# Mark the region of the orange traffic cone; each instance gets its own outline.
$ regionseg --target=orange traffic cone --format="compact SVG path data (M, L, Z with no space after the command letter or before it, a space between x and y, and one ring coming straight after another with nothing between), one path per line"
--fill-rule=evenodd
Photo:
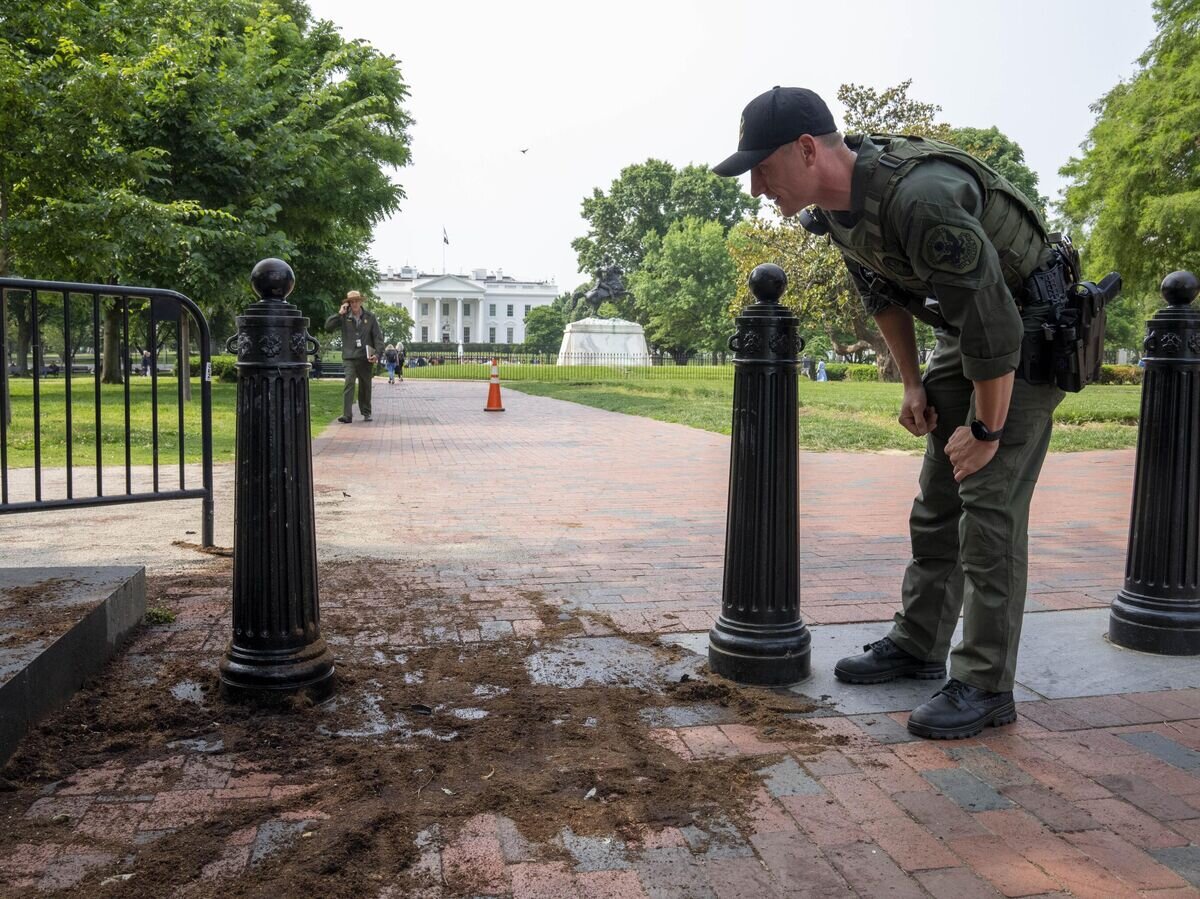
M505 411L502 403L500 390L498 366L494 357L491 362L491 369L489 391L486 405L484 411Z

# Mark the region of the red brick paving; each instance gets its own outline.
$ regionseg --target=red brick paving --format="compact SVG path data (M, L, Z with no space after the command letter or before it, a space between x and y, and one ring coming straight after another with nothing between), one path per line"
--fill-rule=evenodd
M395 539L378 539L368 551L430 560L430 573L466 591L525 585L566 599L576 608L609 614L623 631L696 631L710 627L719 611L729 456L728 437L513 392L505 415L480 417L478 383L416 382L377 390L375 422L328 430L314 445L318 519L337 523L387 507L395 522ZM815 624L889 620L909 550L905 524L916 486L919 455L801 454L802 533L812 536L800 545L804 619ZM1030 597L1046 609L1106 606L1122 584L1132 477L1132 450L1049 457L1035 497L1031 525ZM348 553L358 540L326 532L321 542ZM1039 538L1066 532L1074 535L1068 551Z
M1116 736L1150 730L1188 747L1200 748L1200 690L1182 690L1021 704L1018 724L955 743L882 743L841 716L813 720L843 744L816 755L793 753L744 724L656 729L652 737L693 764L737 754L762 755L766 766L789 754L820 793L775 797L760 787L738 843L745 851L707 856L678 829L647 827L602 870L564 860L562 849L506 860L504 845L513 825L482 814L445 839L419 844L430 897L460 893L519 897L788 896L1184 896L1197 889L1149 853L1166 847L1200 847L1200 771L1172 767ZM426 383L378 389L376 422L333 429L314 446L321 554L393 555L416 561L426 578L457 595L502 600L471 629L435 628L430 633L373 634L366 615L357 642L391 646L429 639L472 641L540 629L528 589L567 610L601 613L625 630L702 630L719 610L728 438L509 392L505 417L482 415L480 385ZM74 774L29 805L28 816L48 821L65 814L68 825L42 844L0 845L0 887L11 890L67 886L92 871L116 872L138 843L182 825L268 800L290 803L291 810L235 833L202 871L206 878L253 877L247 866L261 827L305 825L320 818L308 799L320 786L260 773L251 758L186 751L138 766L117 760ZM804 455L803 460L803 610L810 622L885 621L892 613L906 550L903 526L919 460L911 456ZM1030 594L1044 608L1101 607L1122 583L1132 452L1051 457L1034 503ZM175 626L142 632L129 652L152 657L197 649L219 654L228 633L226 598L211 591L191 596ZM971 813L943 794L921 773L956 768L987 779L1014 807ZM344 526L382 508L389 514L368 532ZM1038 538L1068 529L1075 536L1068 550ZM607 631L600 620L584 619L590 634ZM384 884L377 899L399 895Z

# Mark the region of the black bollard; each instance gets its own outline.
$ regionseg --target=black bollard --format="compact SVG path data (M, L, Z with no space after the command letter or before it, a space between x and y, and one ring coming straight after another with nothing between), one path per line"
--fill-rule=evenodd
M1159 310L1148 323L1144 342L1145 360L1129 541L1124 586L1110 606L1109 641L1124 647L1157 654L1200 655L1200 311L1190 305L1200 291L1200 281L1189 271L1168 274L1160 289L1168 307Z
M798 354L803 347L796 316L778 302L788 283L782 268L764 263L753 270L748 283L757 300L736 320L737 332L728 343L735 352L731 463L722 605L722 613L709 635L709 670L739 683L775 686L797 683L810 676L810 635L799 614L799 549Z
M307 335L308 319L286 299L296 283L292 269L280 259L265 259L257 264L249 277L259 300L237 317L238 332L230 341L238 355L234 561L233 570L233 636L220 666L221 692L228 699L274 701L303 691L318 701L333 692L334 659L320 632L311 449L307 351L316 341Z

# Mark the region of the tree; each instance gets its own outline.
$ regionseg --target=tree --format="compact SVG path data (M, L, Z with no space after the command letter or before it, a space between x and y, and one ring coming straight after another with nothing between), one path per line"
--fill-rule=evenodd
M720 223L689 216L672 224L663 238L654 233L647 236L645 257L631 284L638 312L644 317L647 338L651 343L668 351L679 364L685 364L690 354L698 350L714 351L724 346L731 329L728 309L734 274L734 266L726 245L724 229Z
M876 347L882 341L872 319L866 314L840 255L825 238L811 234L792 221L772 222L758 219L740 224L729 234L728 247L734 266L737 291L732 300L730 312L736 316L753 298L747 286L749 274L760 263L771 262L783 268L788 277L788 287L781 300L799 317L801 334L823 333L836 353L847 355Z
M1200 0L1156 0L1153 11L1158 32L1139 61L1140 71L1117 85L1092 107L1097 117L1078 158L1072 158L1060 171L1073 182L1066 190L1061 212L1083 236L1084 276L1096 279L1113 269L1121 272L1124 284L1123 296L1109 311L1109 336L1119 338L1127 347L1142 329L1140 320L1157 299L1159 283L1166 273L1179 269L1200 270L1200 144L1195 123L1200 119Z
M227 321L248 300L247 273L265 255L290 259L299 277L302 307L311 318L322 318L348 284L371 283L377 274L367 251L372 225L396 209L404 193L385 172L408 162L406 90L396 62L362 42L345 42L329 22L313 22L302 0L131 0L96 6L10 0L0 52L0 128L21 120L21 143L0 142L0 267L26 276L168 286L189 294L215 319Z
M139 97L135 82L153 61L141 50L115 45L89 54L84 35L96 31L98 15L82 4L43 4L26 0L12 0L5 8L0 46L0 128L7 136L0 144L0 274L112 282L131 245L139 245L146 254L157 255L170 251L170 235L205 211L193 200L147 196L145 187L162 173L162 150L154 147L129 147L121 138L121 125L132 117ZM28 302L18 297L10 310L16 319L19 367L26 367L33 329ZM107 380L115 379L117 346L111 340L106 343ZM106 312L106 331L114 332L110 313Z
M372 303L372 310L379 322L387 343L408 343L411 339L412 331L415 323L407 309L402 306L396 306L383 302Z
M548 353L557 352L561 345L566 323L561 311L551 306L540 306L532 309L525 319L525 346L535 352Z
M589 225L588 234L572 241L582 271L595 273L610 265L617 265L628 278L637 271L646 252L645 242L650 234L662 238L673 223L688 215L718 223L724 233L745 216L757 212L760 202L744 193L736 180L717 176L704 166L689 165L680 170L661 160L649 159L644 163L627 166L612 183L607 195L598 188L582 204L582 215Z
M836 95L846 110L842 131L851 134L895 134L924 136L942 140L949 140L951 127L936 120L941 106L920 101L907 96L912 79L908 79L879 93L870 87L851 83L840 85Z

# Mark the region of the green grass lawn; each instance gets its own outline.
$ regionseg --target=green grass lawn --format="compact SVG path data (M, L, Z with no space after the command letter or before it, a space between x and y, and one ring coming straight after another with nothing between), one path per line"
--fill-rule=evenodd
M899 384L848 381L819 383L801 379L799 386L799 427L801 448L816 451L891 451L923 452L924 440L912 437L896 421L902 390ZM572 383L519 381L506 386L526 393L563 399L618 412L636 414L726 434L731 431L732 379L697 381L599 381ZM1068 395L1057 411L1051 451L1073 451L1135 447L1141 387L1092 385L1079 394Z
M568 400L612 411L638 415L726 434L730 433L733 385L727 369L659 369L652 378L556 380L565 373L557 372L554 381L514 380L506 369L505 389ZM900 385L865 382L832 382L820 384L800 379L800 439L802 448L817 451L922 451L923 441L911 437L895 421L901 393ZM1058 409L1051 451L1073 451L1135 446L1140 386L1091 386L1081 393L1069 396ZM41 452L44 465L59 466L65 464L66 426L65 383L59 378L41 381ZM33 465L32 380L14 378L11 382L14 420L8 431L8 465L13 468ZM90 379L75 379L72 401L75 464L94 465L94 398ZM104 385L102 393L102 450L105 465L124 464L124 391L121 385ZM135 378L131 383L131 462L136 465L152 462L152 429L149 379ZM236 384L214 382L213 387L213 449L216 462L234 460ZM166 377L159 381L159 462L169 465L178 458L178 426L175 382ZM311 416L314 437L341 411L341 380L310 380ZM200 459L199 382L193 378L194 401L184 405L185 453L189 463ZM547 375L554 373L555 366L524 366L529 369L548 369Z
M703 365L677 366L672 364L651 366L578 365L533 364L501 361L498 367L502 382L521 381L582 383L632 380L640 383L645 380L662 381L680 381L731 382L733 374L732 365L720 366ZM490 363L449 363L442 365L417 367L407 366L404 370L404 378L457 380L487 378L490 372Z
M43 465L63 466L66 458L66 408L64 379L43 379L40 384L41 452ZM33 384L32 379L11 379L13 421L8 430L8 465L12 468L33 466L34 459L34 438L32 426ZM95 406L93 384L89 376L74 378L71 402L74 464L93 465L95 461ZM130 453L132 465L151 464L153 451L150 378L134 377L130 384ZM101 385L102 451L104 465L124 464L124 389L122 385ZM212 383L213 406L213 449L215 462L234 460L236 416L236 383ZM178 460L178 405L175 379L164 377L159 379L159 464L170 464ZM342 381L309 381L312 428L314 436L326 427L330 420L341 413ZM200 380L192 379L193 400L184 404L184 444L186 461L195 462L201 459Z

